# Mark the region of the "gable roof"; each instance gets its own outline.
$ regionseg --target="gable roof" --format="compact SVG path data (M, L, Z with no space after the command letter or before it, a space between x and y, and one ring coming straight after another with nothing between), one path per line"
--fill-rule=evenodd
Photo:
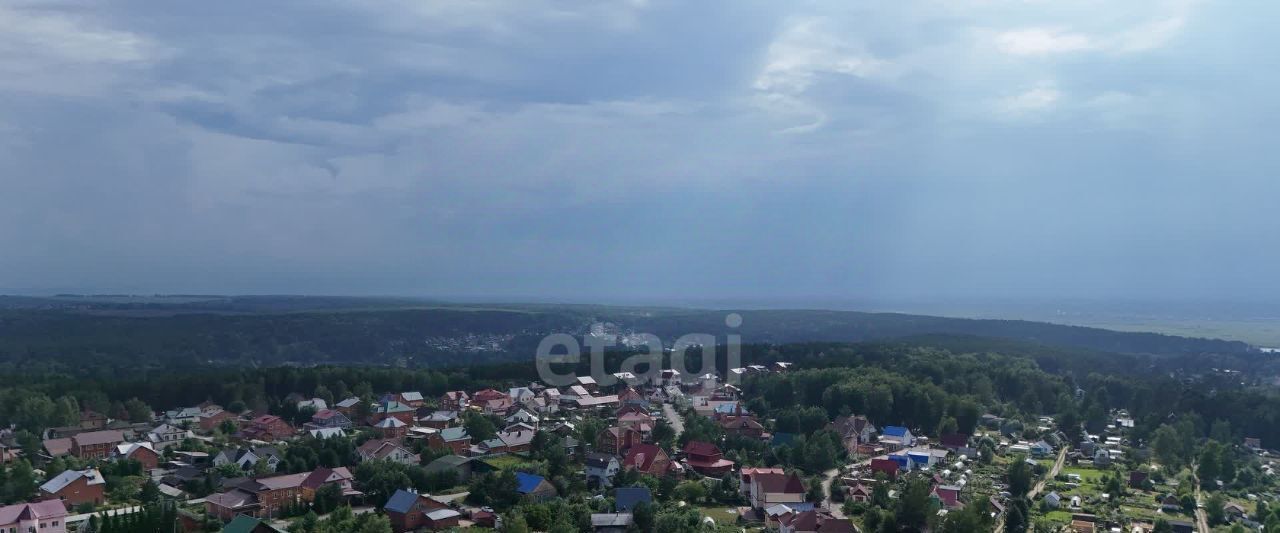
M67 516L68 512L62 501L55 499L29 503L21 503L5 506L0 506L0 524L11 524L23 519L33 519L40 520Z
M464 427L454 427L452 428L447 428L440 431L440 436L445 442L467 439L467 441L471 438Z
M544 478L540 476L523 472L517 472L516 476L518 484L517 491L522 494L527 494L532 492L538 488L538 486L545 482Z
M703 441L689 441L685 446L683 450L686 454L697 455L720 455L721 453L718 447L711 443Z
M883 428L882 435L886 436L895 437L905 437L909 432L908 428L897 426L887 426Z
M79 446L87 446L105 444L114 444L124 441L124 437L122 432L117 430L104 430L82 433L71 437L72 441Z
M412 506L417 500L420 495L404 489L398 489L387 502L383 508L388 511L402 513L408 513Z
M752 477L752 482L759 484L765 493L803 494L806 492L804 484L800 477L794 473L789 475L770 472L757 474Z
M596 468L607 468L610 462L617 460L615 456L608 454L593 452L586 455L584 462L586 466Z
M41 490L48 493L53 494L65 488L69 485L82 478L87 478L88 485L98 485L106 483L98 469L87 469L78 471L74 470L68 470L50 479L40 486Z
M222 533L257 533L263 531L261 528L267 528L268 531L284 533L283 531L260 519L241 514L222 528Z
M660 448L653 444L643 443L634 446L628 450L623 462L626 465L634 467L643 472L652 473L653 464L659 456L666 457L666 453Z
M653 503L652 494L648 487L624 487L616 489L615 496L615 509L620 512L633 510L638 503Z
M423 401L424 399L423 395L420 392L414 391L400 393L400 398L406 402Z

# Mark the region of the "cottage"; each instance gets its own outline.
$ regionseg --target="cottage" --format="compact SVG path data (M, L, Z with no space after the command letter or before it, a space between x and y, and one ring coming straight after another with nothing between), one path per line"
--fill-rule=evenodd
M523 472L517 472L517 491L525 500L536 502L541 502L556 497L557 493L555 487L544 478L540 476Z
M347 429L351 428L353 424L349 417L348 417L340 411L332 409L325 409L317 412L312 416L310 424L312 428L336 428Z
M255 479L247 479L234 483L230 490L208 496L205 500L206 513L223 521L230 521L240 514L261 518L277 517L283 509L307 502L314 496L314 491L303 488L303 483L312 473L298 473Z
M190 425L197 424L200 418L204 413L199 407L188 407L179 409L166 411L163 419L169 424L178 425L186 424Z
M658 476L666 475L671 466L671 462L665 451L653 444L642 443L631 447L624 456L622 463L624 469L635 469L642 473Z
M460 411L468 407L470 400L469 395L464 391L450 391L443 394L439 401L440 409L448 411Z
M143 469L148 471L157 468L160 462L160 456L154 449L150 442L143 442L139 443L124 443L117 445L114 457L125 460L133 460L142 465Z
M447 410L434 410L424 414L420 408L418 415L418 424L422 426L437 429L444 429L457 424L459 420L459 416L457 411Z
M405 465L414 465L419 463L420 457L395 440L383 439L370 439L356 449L362 461L386 460Z
M631 513L592 513L590 519L593 533L627 533L631 528L634 518Z
M104 430L82 433L78 434L70 438L70 453L81 459L87 460L104 459L110 456L117 444L124 442L123 432L116 430Z
M198 424L200 430L207 433L212 432L223 424L224 421L230 420L234 421L237 417L233 413L223 410L219 410L211 413L202 412L199 419Z
M858 455L857 450L858 445L870 442L876 430L875 426L864 416L839 416L830 426L836 433L840 435L842 443L850 455Z
M455 479L458 483L467 483L470 479L473 473L475 462L470 458L457 455L448 455L439 458L427 464L425 468L428 473L434 473L447 471L454 473Z
M437 433L430 436L427 439L428 446L436 449L447 448L457 455L465 455L469 454L472 440L464 427L452 427L441 430Z
M61 502L54 500L48 500L31 503L20 503L12 505L0 506L0 532L15 533L20 532L67 533L65 520L68 515L68 510Z
M916 441L915 437L907 428L898 426L886 426L879 438L879 442L902 448L914 446Z
M448 528L457 526L460 514L452 509L445 503L435 499L430 496L406 490L400 488L386 503L383 508L392 524L393 531L398 533L417 530L423 528L435 530Z
M168 424L161 424L148 432L146 436L147 440L162 449L179 443L188 438L194 437L194 434L188 430Z
M750 477L749 500L753 508L763 509L780 504L784 504L794 510L806 510L805 494L806 490L803 480L796 473L788 474L773 472L762 473L758 472ZM807 504L808 508L812 508L812 504Z
M243 470L254 470L259 461L265 461L265 468L269 471L275 471L282 459L281 453L275 447L264 446L221 450L212 460L214 466L220 466L224 464L237 464Z
M278 441L291 437L295 432L292 426L278 416L272 415L262 415L251 420L247 426L239 430L238 437L243 440L258 440L268 442Z
M395 401L379 402L374 408L368 422L373 426L387 418L394 418L407 425L414 424L416 417L416 409L405 404Z
M613 478L621 468L621 464L616 456L603 453L588 453L585 458L585 470L587 482L589 486L609 487Z
M629 428L619 427L610 427L598 435L597 439L596 448L598 451L615 455L623 455L628 449L642 442L642 437L639 432Z
M383 439L399 439L405 436L408 431L408 425L397 418L391 417L387 417L374 425L374 428Z

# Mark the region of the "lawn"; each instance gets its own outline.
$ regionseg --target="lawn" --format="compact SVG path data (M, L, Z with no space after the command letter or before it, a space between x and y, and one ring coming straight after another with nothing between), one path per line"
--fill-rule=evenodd
M715 521L717 525L731 525L736 523L737 516L736 507L697 505L698 510L702 516L711 518Z
M499 455L497 456L487 457L483 459L484 462L500 470L510 470L522 464L529 463L531 460L515 455Z

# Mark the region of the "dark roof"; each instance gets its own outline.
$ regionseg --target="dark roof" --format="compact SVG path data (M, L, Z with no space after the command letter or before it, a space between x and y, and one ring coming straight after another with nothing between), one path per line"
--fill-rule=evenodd
M386 511L402 513L407 513L420 495L408 491L404 489L398 489L383 507Z
M254 533L275 532L284 533L283 530L276 528L263 520L245 515L238 515L235 519L222 528L222 533Z
M720 455L721 451L713 444L702 441L689 441L685 446L683 451L687 454L696 455Z
M804 494L806 490L803 482L797 474L793 473L789 475L785 474L769 473L765 473L754 476L752 482L758 482L763 488L766 493Z
M608 454L594 452L586 455L584 463L585 462L586 466L598 468L606 468L611 460L616 460L615 456Z
M651 491L646 487L625 487L616 489L615 498L615 510L618 512L631 511L638 504L642 502L649 503L653 502Z

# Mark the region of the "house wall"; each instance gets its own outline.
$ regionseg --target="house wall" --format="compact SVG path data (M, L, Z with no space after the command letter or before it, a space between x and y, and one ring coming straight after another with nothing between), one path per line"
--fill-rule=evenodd
M55 493L45 495L44 500L59 499L70 509L84 503L91 503L95 505L99 505L105 502L104 491L105 484L90 485L87 478L81 477Z

